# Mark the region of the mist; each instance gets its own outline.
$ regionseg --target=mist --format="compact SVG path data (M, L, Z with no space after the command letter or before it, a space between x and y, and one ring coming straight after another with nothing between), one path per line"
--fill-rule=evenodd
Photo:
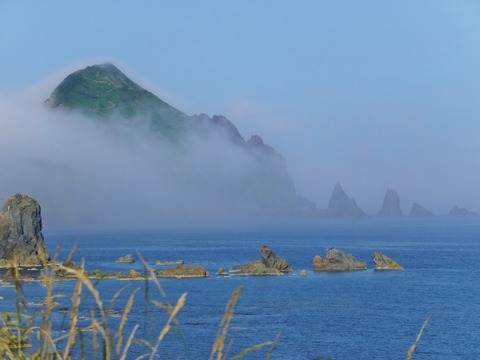
M16 193L26 193L41 202L44 225L58 226L87 225L115 225L119 226L138 225L164 226L169 225L238 223L244 221L260 221L269 219L270 214L245 195L249 191L243 188L254 182L259 163L241 148L214 133L189 133L178 143L160 139L143 126L127 126L120 120L108 124L90 119L78 114L52 110L43 105L45 91L35 91L22 94L0 96L0 162L2 169L0 180L0 196L6 197Z

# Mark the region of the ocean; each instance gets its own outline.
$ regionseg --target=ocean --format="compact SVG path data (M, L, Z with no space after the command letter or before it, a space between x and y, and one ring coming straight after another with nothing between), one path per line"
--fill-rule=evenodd
M436 217L425 219L374 219L356 222L304 222L276 225L190 229L57 229L45 229L44 234L51 256L60 243L59 259L64 260L76 242L73 259L78 265L84 260L86 270L126 271L132 268L143 271L140 255L155 270L155 260L181 260L190 265L203 265L210 273L210 277L199 279L159 279L166 299L152 281L101 280L96 286L109 310L109 323L116 331L122 310L133 291L139 287L124 333L128 336L135 324L139 324L137 336L154 342L167 318L164 311L153 305L153 300L174 304L183 293L187 293L186 302L178 316L179 322L160 344L160 359L208 359L228 300L235 289L243 287L227 337L229 358L254 345L278 339L271 359L398 359L404 359L425 320L429 320L412 359L480 359L480 219ZM259 259L260 244L268 245L279 257L286 258L295 271L291 274L270 277L216 276L217 270ZM315 255L325 256L326 248L335 247L367 262L369 268L364 271L332 273L314 273L312 263ZM380 251L406 267L403 271L377 272L373 270L373 251ZM25 282L24 293L31 306L45 295L45 287L36 282ZM15 299L14 289L0 285L0 311L13 311ZM88 325L94 302L85 289L79 326ZM54 317L55 333L60 336L68 326L68 314L58 312ZM55 293L68 295L72 293L75 281L64 281L55 285ZM244 359L264 359L271 347L247 354ZM132 264L114 263L117 258L131 252L137 261ZM134 344L127 358L134 358L145 353L145 348ZM70 296L58 297L59 308L72 306ZM111 305L110 301L119 290L126 286ZM302 269L307 271L307 276L298 276Z

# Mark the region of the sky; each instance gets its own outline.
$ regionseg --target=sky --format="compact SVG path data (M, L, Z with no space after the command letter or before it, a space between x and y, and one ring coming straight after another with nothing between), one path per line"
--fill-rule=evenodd
M188 114L222 114L232 121L245 138L256 133L285 156L298 192L316 203L319 208L325 208L334 185L338 180L347 193L369 214L378 212L387 188L394 188L400 194L402 210L408 214L414 201L439 214L446 214L453 204L480 212L480 100L480 2L467 0L395 1L286 1L90 1L75 2L43 1L12 2L0 0L0 95L5 102L13 101L12 94L28 93L40 102L48 97L53 89L68 73L92 64L110 61L141 85Z

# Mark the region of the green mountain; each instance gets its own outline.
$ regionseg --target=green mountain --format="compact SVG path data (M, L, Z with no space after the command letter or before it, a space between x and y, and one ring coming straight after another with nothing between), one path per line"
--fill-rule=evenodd
M188 143L186 134L194 135L200 153L206 148L214 152L203 158L193 150L198 159L174 181L180 190L200 199L196 203L212 203L215 198L227 211L240 207L247 216L256 217L267 214L285 217L298 216L302 217L318 215L318 211L313 203L296 193L292 178L287 169L285 159L270 146L264 143L261 137L254 135L247 141L242 137L233 123L221 115L210 117L204 114L189 116L166 103L131 80L111 63L90 66L68 75L58 86L46 102L52 108L81 113L98 121L146 127L161 138L174 141L180 148ZM178 168L164 169L165 173L178 173ZM211 163L214 158L221 159L219 163ZM173 163L183 158L181 154Z
M150 92L144 89L124 75L117 67L110 63L106 63L99 65L88 66L69 75L60 83L46 102L50 107L78 111L88 116L93 116L105 121L113 117L118 116L133 123L138 119L148 120L151 128L158 131L167 137L173 137L184 129L189 119L187 115L166 103Z

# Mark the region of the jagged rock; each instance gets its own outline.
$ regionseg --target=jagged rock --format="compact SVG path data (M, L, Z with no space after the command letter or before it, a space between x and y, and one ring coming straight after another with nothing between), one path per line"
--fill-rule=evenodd
M157 277L173 278L193 278L208 277L209 275L207 270L201 266L178 265L177 267L158 270L156 272Z
M384 217L399 217L404 216L400 207L400 198L397 192L393 189L387 189L386 193L384 198L382 207L378 214L379 216Z
M314 271L349 271L364 270L368 268L365 262L357 259L352 255L339 250L334 248L328 248L327 253L325 260L324 260L318 255L314 257L313 263L314 267Z
M342 187L338 181L333 190L326 212L326 216L331 218L352 219L364 219L369 216L360 208L359 208L354 199L349 197L344 191Z
M244 275L279 275L283 273L293 271L292 267L288 263L285 259L276 257L274 252L263 244L262 243L259 250L261 257L261 259L249 263L245 265L235 266L229 270L233 272L238 272Z
M417 203L414 203L412 206L411 213L410 211L410 216L415 217L428 217L433 216L433 213L429 210L423 207Z
M34 199L26 195L16 194L7 199L3 207L3 211L0 215L0 267L9 266L13 264L28 266L39 266L43 263L50 260L48 252L45 245L42 230L41 208L38 202Z
M130 254L128 254L123 257L119 257L116 261L116 263L134 263L135 261L132 255Z
M382 252L374 252L372 256L375 264L375 270L403 270L404 268L395 261L381 253Z
M453 205L448 215L452 217L475 217L479 216L479 214L473 211L468 210L464 208L460 208L455 205Z
M262 257L264 265L268 268L273 268L278 270L282 272L289 272L293 271L292 267L290 266L289 265L286 259L276 257L274 252L263 244L262 244L259 249L261 257Z

